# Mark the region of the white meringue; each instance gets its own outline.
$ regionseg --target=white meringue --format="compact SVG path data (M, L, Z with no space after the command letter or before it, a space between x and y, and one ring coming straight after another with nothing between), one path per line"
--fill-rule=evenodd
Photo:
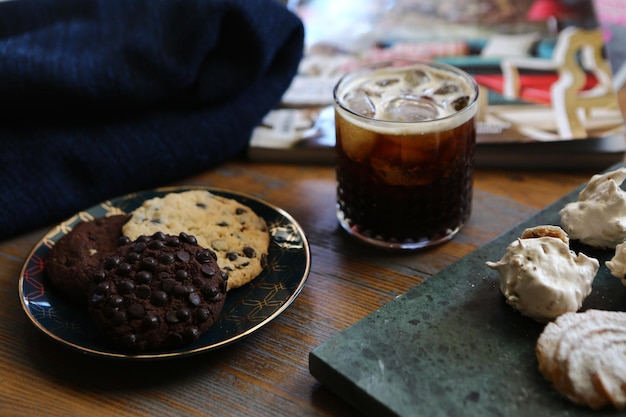
M599 261L581 253L576 255L563 240L555 237L539 237L535 238L518 239L509 245L503 257L498 262L486 262L487 266L498 271L500 290L506 299L507 303L524 315L540 322L547 322L567 312L574 312L580 309L584 300L591 292L593 281L599 268Z
M579 194L578 201L569 203L559 211L562 228L568 233L570 238L598 248L612 248L626 240L626 193L619 187L626 178L626 168L621 168L607 173L594 175L583 190Z
M605 262L605 264L609 270L612 275L616 277L621 279L622 284L626 285L626 243L622 243L617 245L615 249L615 253L611 260Z

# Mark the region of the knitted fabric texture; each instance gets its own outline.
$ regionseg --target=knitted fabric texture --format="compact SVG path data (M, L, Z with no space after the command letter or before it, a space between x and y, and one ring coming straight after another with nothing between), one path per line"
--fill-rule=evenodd
M182 179L237 156L246 148L252 131L278 102L295 74L302 55L304 31L300 20L275 0L19 0L0 3L0 240L50 224L112 197Z

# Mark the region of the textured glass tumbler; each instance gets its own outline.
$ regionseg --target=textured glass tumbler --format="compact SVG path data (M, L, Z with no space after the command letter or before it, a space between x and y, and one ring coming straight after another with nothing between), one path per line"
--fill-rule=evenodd
M349 73L339 80L334 90L336 136L337 216L343 229L361 240L382 248L408 250L424 248L449 240L459 231L470 216L473 184L473 165L476 134L474 121L477 110L478 87L470 75L452 66L431 62L400 61L371 64Z

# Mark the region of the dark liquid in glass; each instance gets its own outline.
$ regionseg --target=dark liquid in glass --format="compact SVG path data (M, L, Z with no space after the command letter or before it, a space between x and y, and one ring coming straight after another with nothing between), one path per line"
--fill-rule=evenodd
M338 214L344 225L356 233L375 240L391 242L424 242L424 246L450 239L468 219L471 211L475 130L473 118L450 130L419 135L393 135L372 133L352 124L337 113L336 120L337 145ZM357 157L344 149L345 135L351 135L350 141L354 143L357 134L367 136L367 152L360 152Z

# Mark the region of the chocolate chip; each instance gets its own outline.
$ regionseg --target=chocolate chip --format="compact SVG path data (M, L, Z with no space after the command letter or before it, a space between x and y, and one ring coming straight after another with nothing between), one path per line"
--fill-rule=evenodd
M215 275L217 271L213 266L209 265L205 265L201 267L201 272L204 276L208 277L211 277Z
M204 250L206 251L199 252L196 257L199 263L209 263L216 259L215 253L209 250Z
M190 258L190 256L189 252L182 250L176 252L176 258L181 261L184 262L188 262Z
M151 236L153 240L162 241L166 239L166 237L165 233L161 232L156 232Z
M152 273L148 271L144 270L140 271L135 274L135 281L140 284L145 284L151 282L152 278Z
M239 215L246 213L247 211L246 209L238 207L235 212L238 216Z
M166 245L172 247L179 247L181 243L180 238L176 236L169 236L166 240Z
M188 321L191 315L191 314L189 310L185 308L178 310L176 313L177 318L182 322Z
M118 256L108 256L104 263L104 268L108 270L110 270L114 268L119 264L121 260Z
M179 234L180 239L184 242L192 244L197 244L197 240L194 236L183 232Z
M194 315L195 319L198 323L203 323L207 321L211 318L211 315L208 309L204 308L200 308L195 311Z
M117 285L118 292L121 294L129 294L133 292L134 288L134 284L132 280L128 279L120 279Z
M247 246L246 245L243 249L243 252L246 257L251 258L255 258L256 256L256 251L254 248Z
M104 270L100 269L96 269L91 275L92 280L97 283L103 281L106 277L106 273Z
M184 285L176 285L173 290L173 294L178 297L185 297L190 291L188 287Z
M136 241L132 248L132 251L139 253L140 253L144 252L146 248L146 243L143 241L138 241L140 240Z
M153 240L148 243L148 248L154 250L160 250L164 248L165 246L165 242L161 240Z
M166 304L169 297L168 296L166 292L156 290L158 291L153 291L150 299L152 303L156 306L162 306Z
M191 293L190 292L188 299L191 305L195 306L199 306L201 303L201 298L199 294L195 292Z
M98 283L95 289L95 292L101 294L108 294L111 288L111 282L109 281L103 281L99 283Z
M117 243L118 246L126 245L130 243L131 243L131 241L129 237L123 235L119 237Z
M142 269L151 270L155 268L158 264L158 262L155 258L151 257L145 257L141 262L141 267Z
M175 258L173 254L169 253L163 253L159 255L158 259L160 263L167 265L173 263L175 260Z
M235 252L231 252L233 251L226 253L226 258L231 261L234 261L238 258L238 254Z
M126 256L125 261L131 264L140 259L141 255L139 253L135 252L129 252Z
M151 287L148 285L142 285L138 286L135 292L135 293L139 298L144 299L149 299L151 295Z
M142 327L145 329L153 329L159 326L159 318L151 314L148 315L143 318L142 323Z
M131 273L132 269L131 265L125 262L121 263L117 266L117 274L120 276L127 276Z
M165 316L165 320L169 323L177 323L179 322L179 318L177 316L177 311L173 310L171 310L167 312Z
M220 294L217 288L213 286L208 285L202 288L202 293L205 297L206 299L211 300L217 300L220 295Z
M181 282L186 280L189 276L189 274L186 270L182 269L180 269L175 272L175 276L176 280L181 281Z
M186 329L183 334L184 339L188 342L192 342L198 339L200 335L200 333L197 327L193 326Z
M109 305L118 308L124 304L124 299L122 296L118 295L112 295L108 298L107 303Z

